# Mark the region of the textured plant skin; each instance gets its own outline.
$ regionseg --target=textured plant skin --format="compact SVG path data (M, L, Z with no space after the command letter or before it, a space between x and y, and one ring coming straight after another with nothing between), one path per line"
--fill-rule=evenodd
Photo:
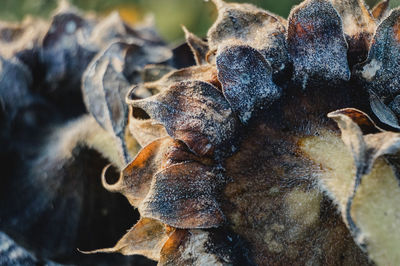
M67 96L77 102L81 101L89 113L66 125L54 133L52 127L57 122L45 123L35 137L27 138L26 143L42 140L46 149L32 146L33 154L45 154L25 167L30 175L15 174L16 178L5 183L12 189L3 195L14 203L0 210L5 219L0 228L13 238L32 244L41 235L46 235L46 241L33 246L34 257L27 248L24 256L30 260L75 262L83 256L88 264L99 262L98 253L120 253L124 255L143 255L163 265L395 265L400 264L399 151L400 146L398 92L398 31L399 9L390 10L387 0L380 3L371 11L361 0L332 1L324 0L307 0L292 9L287 20L249 4L227 3L221 0L213 0L219 14L204 40L183 27L187 43L171 50L149 29L130 28L115 13L103 20L86 15L71 7L61 7L54 16L47 32L41 28L32 36L35 49L28 49L22 44L23 55L17 50L2 54L3 78L10 69L23 78L16 81L0 79L1 121L6 126L0 138L17 144L20 140L12 133L29 129L27 122L21 122L19 131L14 122L20 115L29 118L26 110L36 110L38 104L63 103L55 112L63 122L77 115L66 111ZM94 201L87 200L87 193L98 194L81 180L94 177L108 191L122 194L138 212L138 222L125 234L110 227L102 229L105 236L124 236L112 248L105 248L111 241L86 248L81 237L92 225L96 233L92 239L102 239L97 229L104 224L92 222L92 214L104 203L106 213L115 207L111 221L120 222L134 212L118 201L108 201L103 195ZM127 256L113 262L133 262L136 257ZM71 255L71 246L82 250L79 255ZM9 253L0 254L0 258L11 259ZM40 68L39 72L31 70L36 63ZM33 121L31 128L37 129L39 124ZM16 195L27 193L20 201ZM12 92L20 95L14 101Z

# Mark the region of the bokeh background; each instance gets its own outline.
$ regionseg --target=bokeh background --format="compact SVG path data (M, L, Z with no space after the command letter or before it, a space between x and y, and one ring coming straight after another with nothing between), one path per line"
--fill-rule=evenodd
M183 38L183 34L180 25L184 25L191 31L201 36L205 36L207 30L214 20L217 14L215 9L210 0L108 0L70 0L70 2L84 10L92 10L105 15L115 9L119 10L124 19L133 23L141 20L147 14L154 14L157 27L164 39L170 42L180 42ZM29 14L35 16L48 17L57 5L58 0L0 0L0 20L16 21L21 20L25 15ZM235 2L247 2L252 3L284 17L288 15L292 6L302 1L298 0L250 0L244 1L238 0ZM372 8L378 1L376 0L367 0L367 4ZM400 5L400 0L391 0L391 7Z

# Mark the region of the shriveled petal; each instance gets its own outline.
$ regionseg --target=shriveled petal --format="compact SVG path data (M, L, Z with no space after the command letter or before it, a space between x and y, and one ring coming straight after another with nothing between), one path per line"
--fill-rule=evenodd
M383 103L383 101L377 96L372 92L370 94L370 103L371 109L378 119L385 124L391 126L391 127L396 129L400 129L400 127L398 119L395 112L392 111L390 107ZM398 109L392 105L391 105L394 110L398 112Z
M120 143L121 156L126 164L130 159L125 145L124 137L128 119L128 107L125 102L125 96L130 86L122 72L124 65L124 55L130 44L118 42L112 44L89 65L83 76L82 92L85 104L88 110L103 128L118 138Z
M168 65L158 64L149 64L145 66L144 67L141 72L141 75L143 82L150 82L155 81L160 79L165 75L174 70L176 70L174 68Z
M388 15L390 11L389 2L391 1L387 0L383 0L376 4L372 10L372 15L375 19L379 21L387 15Z
M49 29L43 39L41 52L40 56L46 71L46 81L52 90L59 87L60 83L64 82L69 85L66 89L73 90L79 88L79 84L82 74L92 58L95 56L96 51L87 46L87 40L95 22L96 21L85 19L79 11L71 7L63 7L54 15Z
M220 46L224 46L238 44L243 44L248 45L258 50L261 54L265 56L266 60L271 64L274 74L280 72L288 66L289 61L285 37L286 31L281 19L274 15L266 11L249 4L226 3L222 0L214 1L218 10L218 17L215 23L208 31L208 42L211 50L217 50Z
M200 158L189 152L186 146L182 142L173 140L170 136L157 139L140 150L136 156L121 172L118 180L114 183L108 183L108 166L103 170L102 179L103 186L109 191L122 193L128 200L130 204L136 207L140 204L147 195L154 175L158 172L173 164L192 161L197 161L207 165L210 164L210 160L205 158Z
M31 57L34 50L37 52L40 41L43 37L46 32L48 26L44 20L28 17L21 22L17 24L6 22L0 22L0 54L7 58L11 58L12 56L30 51L32 52Z
M216 61L218 72L218 77L222 85L223 92L225 97L231 105L232 109L236 112L243 123L247 123L253 114L260 109L267 107L281 96L281 89L272 82L272 70L269 64L259 52L249 46L228 46L218 52Z
M29 89L32 83L32 75L28 68L16 58L6 59L0 56L0 122L3 117L9 122L13 120L20 109L26 107L34 101L34 97L31 93Z
M400 190L398 172L396 165L392 165L383 159L386 155L393 155L398 153L400 149L400 134L387 131L383 131L373 134L364 134L354 120L345 114L351 112L356 112L363 114L359 111L346 109L344 111L340 110L330 113L328 116L334 119L338 124L342 132L342 140L345 143L354 159L355 174L354 181L355 179L354 191L348 195L346 206L342 206L342 212L357 242L368 251L371 259L382 265L400 262L400 256L397 251L397 247L400 242L400 220L397 215L400 211L398 203L400 200ZM327 188L336 196L343 196L343 192L337 193L334 188Z
M371 38L376 28L376 24L374 19L363 0L331 0L332 4L339 14L343 22L343 27L347 42L349 46L349 62L351 66L362 61L366 58L368 51Z
M221 190L224 183L224 177L219 171L210 166L206 166L197 162L183 162L185 163L174 164L159 172L155 175L151 185L149 193L139 207L139 211L142 216L154 218L174 227L181 228L207 228L220 226L224 221L224 217L217 200L218 194Z
M166 89L175 83L183 81L195 80L199 80L210 83L219 89L221 86L217 76L217 70L215 66L209 64L205 64L207 65L193 66L184 68L172 71L165 75L161 79L151 82L147 82L142 85L145 89L152 90L162 91Z
M159 221L147 218L141 218L134 227L131 228L117 243L114 247L110 248L99 249L92 251L80 251L85 254L106 253L113 253L117 252L126 255L142 255L156 261L160 259L160 253L162 248L172 232L169 228L160 222Z
M307 0L292 10L289 16L288 41L289 52L293 61L294 69L294 80L305 88L310 80L336 82L346 81L350 79L350 72L347 60L347 45L343 35L342 24L339 16L329 1Z
M182 26L183 30L185 34L186 41L192 51L197 65L207 64L207 53L209 52L209 48L207 42L204 41L192 33L188 31L186 27Z
M137 207L146 196L150 188L150 185L154 174L162 169L162 165L165 158L165 155L168 151L168 147L174 144L174 142L169 136L164 138L158 139L145 146L127 166L123 169L117 182L113 184L109 184L106 179L106 174L107 168L103 170L102 182L104 187L109 191L122 193L128 200L130 204Z
M379 111L379 108L373 108L377 100L381 101L383 105L388 106L394 100L395 96L400 94L400 57L399 53L400 45L400 9L394 9L388 17L381 22L377 29L373 39L368 57L366 61L357 67L356 71L357 75L361 80L364 85L370 92L372 98L371 105L375 114L381 119L382 115ZM400 116L400 110L394 108L392 110L399 119ZM394 126L386 121L381 121L392 126Z
M134 108L142 109L152 119L163 125L170 136L185 143L189 149L198 155L219 155L226 152L228 153L232 152L232 142L234 138L238 123L228 103L218 89L209 83L201 81L178 82L156 95L142 100L132 100L128 99L128 103Z
M157 139L168 136L164 126L151 119L142 116L140 110L134 109L130 106L129 125L129 129L132 136L136 139L140 146L144 147ZM139 113L135 112L139 110Z

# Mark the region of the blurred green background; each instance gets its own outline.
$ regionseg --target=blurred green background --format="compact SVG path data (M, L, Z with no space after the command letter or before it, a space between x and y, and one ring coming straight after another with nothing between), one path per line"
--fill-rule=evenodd
M137 22L147 14L152 13L155 17L157 27L161 35L168 41L173 42L177 42L183 40L183 34L180 25L184 25L191 31L201 36L205 36L207 30L214 20L217 14L215 9L211 1L199 0L70 0L70 2L84 10L93 10L104 15L115 9L119 10L123 17L130 22ZM52 11L57 6L58 0L0 0L0 20L16 21L21 20L25 15L29 14L35 16L46 17L50 16ZM292 6L302 1L298 0L256 0L240 1L235 2L249 2L287 18L287 16ZM377 0L367 0L368 5L371 7L377 3ZM391 7L400 5L400 0L391 1Z

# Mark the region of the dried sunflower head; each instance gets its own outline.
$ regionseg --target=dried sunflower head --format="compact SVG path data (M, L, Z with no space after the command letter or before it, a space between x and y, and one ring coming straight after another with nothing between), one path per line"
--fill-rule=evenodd
M109 184L103 179L105 188L123 193L141 214L142 220L113 248L100 251L134 254L148 254L135 244L146 240L135 232L144 223L151 223L159 229L148 228L149 243L157 243L151 256L162 264L218 264L246 262L262 265L273 264L321 264L395 264L400 262L400 255L397 248L400 243L398 208L396 202L400 196L397 162L398 145L397 82L398 10L389 10L387 1L382 2L370 11L362 1L342 1L308 0L293 8L287 20L249 4L238 4L215 0L218 18L207 34L207 41L200 39L184 28L188 44L193 52L197 65L171 72L159 80L137 85L128 92L127 102L130 106L129 122L132 133L144 147L122 172L117 184ZM230 247L228 254L213 248L219 242L212 237L215 231L225 236L224 245ZM367 114L352 108L361 109L375 117L378 124L393 131L385 131L374 124ZM234 257L234 247L240 244L245 258ZM229 234L240 236L234 242ZM142 96L146 89L152 97Z
M125 255L141 254L164 265L254 265L315 265L321 264L338 265L396 265L400 263L400 217L399 156L400 140L398 79L399 9L389 10L388 1L380 2L371 12L361 0L336 1L308 0L293 8L287 20L249 4L227 3L221 0L213 0L219 15L204 41L184 28L187 44L172 51L154 36L130 29L114 15L101 22L88 18L81 21L77 13L56 15L53 20L55 31L49 30L42 51L46 73L44 81L58 88L68 76L81 77L84 104L99 126L95 131L108 136L92 146L107 155L112 164L121 170L116 182L110 182L109 166L102 171L102 184L109 191L122 193L140 213L140 220L112 247L89 252L121 253ZM83 63L70 59L87 52L93 56L79 56ZM85 69L84 73L74 73L76 64ZM187 60L184 51L192 51L193 60ZM135 156L135 140L141 149ZM70 16L75 24L68 26ZM57 56L44 55L55 52ZM197 65L185 64L192 61Z

